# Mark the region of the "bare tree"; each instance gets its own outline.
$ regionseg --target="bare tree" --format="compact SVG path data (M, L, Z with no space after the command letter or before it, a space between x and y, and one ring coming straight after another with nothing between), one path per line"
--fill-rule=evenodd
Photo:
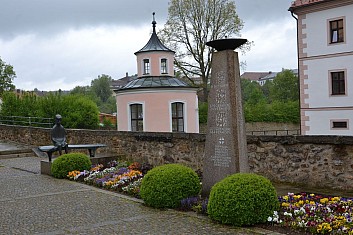
M211 64L213 48L206 46L206 42L227 37L240 36L240 31L243 26L242 20L237 16L235 1L229 0L171 0L169 3L169 13L167 21L160 33L162 41L170 48L176 51L175 60L175 64L179 74L185 77L195 85L193 78L200 77L202 81L201 85L203 92L202 101L207 101L208 93L208 85L210 80Z

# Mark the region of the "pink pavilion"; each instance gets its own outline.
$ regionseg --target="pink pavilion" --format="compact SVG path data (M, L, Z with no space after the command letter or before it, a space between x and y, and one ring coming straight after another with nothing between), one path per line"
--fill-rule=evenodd
M137 78L133 80L121 88L113 91L116 93L118 128L119 131L156 132L174 132L199 133L198 103L197 88L191 87L184 82L174 77L174 52L161 43L156 33L156 22L153 18L153 31L149 40L145 46L135 53L137 60Z

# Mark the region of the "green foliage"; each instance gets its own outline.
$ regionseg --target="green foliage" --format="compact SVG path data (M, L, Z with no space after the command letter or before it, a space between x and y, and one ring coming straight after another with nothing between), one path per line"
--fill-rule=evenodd
M13 66L5 63L0 56L0 97L2 96L5 91L12 91L16 88L15 87L12 83L14 79L15 77L16 79L16 74L14 70L13 71Z
M298 77L290 70L283 70L282 72L277 74L276 78L273 80L273 84L270 91L270 96L271 100L275 101L275 100L284 102L289 101L295 101L299 99L299 94Z
M116 113L117 111L116 101L115 97L111 96L110 96L107 101L103 103L104 102L100 102L99 106L98 104L99 110L100 112L105 113Z
M63 122L67 126L71 128L86 129L94 129L98 127L99 119L99 113L98 108L94 102L88 98L83 96L75 95L68 95L63 97L62 106L63 104L63 109L61 113L60 113L63 117Z
M297 76L290 70L283 70L282 72L277 74L276 78L272 81L268 81L261 87L257 82L253 82L245 79L241 79L242 92L242 96L244 104L244 113L246 122L282 122L299 123L300 121L298 81Z
M34 94L30 92L26 92L21 95L21 96L16 94L12 92L4 92L3 95L2 100L3 98L3 103L1 108L0 113L3 116L23 116L34 117L38 115L39 113L39 105L37 101L38 97Z
M102 124L101 122L102 128L107 129L114 129L112 128L116 129L115 127L115 123L112 123L112 122L109 118L103 117Z
M115 97L112 96L112 92L110 88L111 82L111 77L103 74L102 76L98 76L98 78L91 81L91 86L80 87L80 86L75 87L70 93L71 94L82 95L89 98L90 99L97 105L100 112L103 113L115 113L117 110Z
M52 118L57 114L61 114L63 118L63 124L65 128L77 128L92 129L97 128L99 121L99 113L98 108L94 102L87 97L80 95L62 95L59 93L50 93L49 95L42 97L38 97L31 93L24 93L21 97L11 92L6 92L3 97L3 104L1 108L0 113L3 116L16 116L35 117Z
M270 181L264 177L255 174L243 173L239 173L227 177L213 186L210 193L209 201L207 210L210 218L225 224L229 224L237 226L250 225L266 222L267 218L272 215L274 211L279 209L279 203L277 197L276 191Z
M89 98L97 104L98 107L101 102L100 98L93 92L90 86L77 86L72 90L71 89L70 94L75 95L81 95Z
M199 104L199 123L207 123L208 113L208 103L206 102L202 102L200 103Z
M166 165L158 166L149 171L144 177L142 181L140 192L141 197L149 207L150 206L157 208L175 208L179 206L182 199L189 197L198 195L201 188L199 179L196 173L190 168L177 164L168 164Z
M275 101L269 104L264 102L254 104L250 104L246 103L244 106L244 113L246 122L272 122L293 123L300 123L300 116L299 101L291 101L283 102L279 101Z
M264 102L266 99L260 85L256 82L247 80L248 79L241 79L242 96L243 102L245 102L251 104L255 104L260 102Z
M65 154L60 156L53 161L51 168L51 172L53 177L58 178L66 178L69 172L76 170L81 171L88 170L90 169L92 164L90 159L89 158L86 154L78 153L68 153L70 154Z
M98 78L91 81L91 87L92 91L96 94L96 96L100 98L100 99L104 104L112 95L112 91L110 88L111 80L112 80L110 76L108 75L103 74L100 76L98 76Z

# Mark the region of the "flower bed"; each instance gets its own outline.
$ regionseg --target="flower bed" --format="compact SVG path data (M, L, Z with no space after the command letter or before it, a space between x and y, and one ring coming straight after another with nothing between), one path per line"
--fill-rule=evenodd
M106 168L102 165L98 165L94 166L88 171L73 171L68 173L67 177L71 180L79 181L98 187L119 192L123 192L136 197L139 197L139 190L143 176L151 167L148 164L142 165L136 162L129 165L125 162L120 163L115 161L111 161Z
M302 193L298 194L288 193L289 194L278 198L281 206L279 211L275 211L273 215L268 217L268 224L262 225L268 229L282 231L287 229L292 234L344 234L353 235L353 198L348 198L327 196L316 194ZM77 171L68 172L69 179L86 183L98 187L128 194L139 198L139 192L142 178L151 167L151 165L135 163L129 165L125 162L121 163L114 161L109 163L107 167L100 165L94 166L88 171L81 172ZM199 197L186 198L181 201L181 206L178 210L189 211L193 211L203 214L207 214L207 209L208 199Z
M289 194L278 198L281 204L281 208L279 212L275 211L273 215L268 218L269 223L279 224L282 226L307 231L313 234L344 234L353 235L353 225L352 221L353 213L353 198L333 197L314 194L302 193L298 194L288 193Z

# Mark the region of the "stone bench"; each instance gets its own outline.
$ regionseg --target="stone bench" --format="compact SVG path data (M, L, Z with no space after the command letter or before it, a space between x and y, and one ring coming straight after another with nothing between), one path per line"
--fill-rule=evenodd
M102 144L80 144L78 145L67 145L67 148L68 150L73 149L87 149L89 152L89 156L92 157L90 158L95 157L95 153L98 148L102 147L106 147L108 145ZM47 146L40 146L38 149L41 151L46 153L49 159L49 162L51 162L53 153L59 150L59 148L55 146L51 145Z

